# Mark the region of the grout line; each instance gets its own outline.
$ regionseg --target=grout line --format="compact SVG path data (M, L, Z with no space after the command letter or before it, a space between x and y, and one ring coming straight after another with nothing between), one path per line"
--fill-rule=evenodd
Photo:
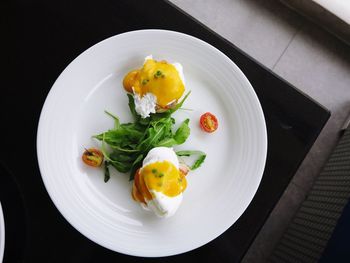
M289 47L296 36L301 30L304 25L304 22L294 33L291 38L289 42L282 52L281 54L273 65L271 69L274 71L274 70L278 63L281 59Z

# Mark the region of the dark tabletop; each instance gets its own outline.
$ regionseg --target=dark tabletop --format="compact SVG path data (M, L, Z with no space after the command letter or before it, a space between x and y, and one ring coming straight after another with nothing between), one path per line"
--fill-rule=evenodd
M260 100L266 119L268 134L268 153L265 171L258 191L248 208L235 224L219 237L202 247L181 255L163 258L159 262L178 262L189 259L198 261L235 262L242 258L325 124L329 117L329 112L293 87L279 78L234 46L170 4L161 0L145 1L130 0L114 1L103 0L97 1L37 1L19 0L17 1L1 1L0 8L1 15L0 22L2 37L2 80L0 100L1 109L0 113L2 146L0 152L0 195L5 217L6 235L5 262L140 262L153 260L127 256L106 249L90 241L72 227L60 214L50 199L43 184L39 170L36 155L36 133L40 112L47 94L56 79L64 68L76 57L87 48L104 39L119 33L138 29L155 28L173 30L190 34L212 44L232 59L241 69L250 81Z

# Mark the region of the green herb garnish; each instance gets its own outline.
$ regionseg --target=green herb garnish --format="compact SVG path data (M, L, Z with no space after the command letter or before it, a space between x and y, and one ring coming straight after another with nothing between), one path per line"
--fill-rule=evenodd
M146 85L149 81L148 79L143 79L145 80L142 80L141 84L142 82L142 85Z
M159 70L158 69L154 75L154 79L155 77L156 79L160 77L162 78L166 77L165 76L162 71Z
M162 73L160 70L157 70L155 74L154 75L155 78L161 77Z

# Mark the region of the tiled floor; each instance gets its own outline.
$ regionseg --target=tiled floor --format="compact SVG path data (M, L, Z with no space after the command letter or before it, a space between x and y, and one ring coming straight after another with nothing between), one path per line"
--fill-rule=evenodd
M170 0L176 5L224 37L268 67L330 110L332 114L329 121L273 211L242 262L264 262L268 257L303 200L334 146L337 140L339 131L346 118L350 113L350 46L348 46L325 31L287 8L278 1L274 0L220 0L216 1L208 0Z

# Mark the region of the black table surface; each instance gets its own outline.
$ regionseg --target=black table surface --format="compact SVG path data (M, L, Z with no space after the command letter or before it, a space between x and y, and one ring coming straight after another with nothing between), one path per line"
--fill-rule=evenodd
M235 62L249 79L259 98L265 115L268 133L268 153L264 175L254 199L239 220L222 235L202 247L180 255L156 259L162 262L178 262L189 259L194 260L222 262L237 262L241 260L320 132L330 116L329 111L322 107L255 61L239 49L169 3L161 0L145 1L130 0L114 1L103 0L97 1L37 1L20 0L8 2L1 1L1 16L2 48L2 82L0 94L2 147L0 151L0 195L3 208L6 228L6 237L4 262L143 262L151 259L129 256L108 250L92 242L77 231L63 218L50 199L43 184L39 170L36 155L36 134L40 112L46 97L55 80L66 66L78 55L92 45L108 37L131 30L156 28L172 30L187 33L203 40L218 48Z

